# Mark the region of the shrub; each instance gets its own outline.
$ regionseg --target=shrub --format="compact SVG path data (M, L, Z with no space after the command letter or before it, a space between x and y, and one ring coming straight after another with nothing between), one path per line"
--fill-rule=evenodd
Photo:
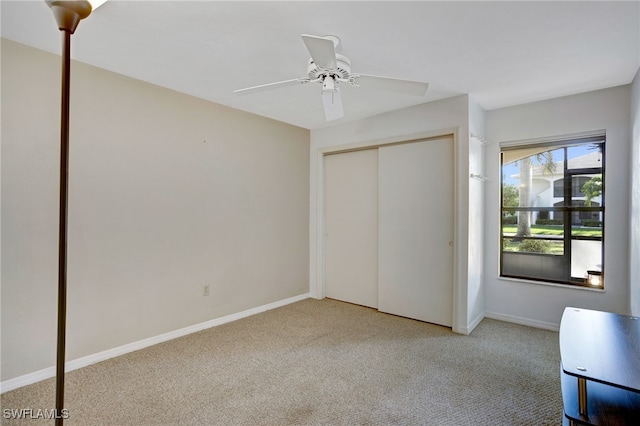
M531 239L527 239L520 243L519 248L519 252L543 253L547 253L550 249L550 245L549 241L543 240Z
M502 250L504 251L507 247L511 241L509 238L502 238Z
M602 222L598 220L592 220L586 219L582 221L582 225L586 227L602 227Z
M502 224L505 225L513 225L517 224L517 218L514 214L514 216L504 216L502 219Z
M537 219L536 221L536 225L562 225L563 223L563 221L559 219Z

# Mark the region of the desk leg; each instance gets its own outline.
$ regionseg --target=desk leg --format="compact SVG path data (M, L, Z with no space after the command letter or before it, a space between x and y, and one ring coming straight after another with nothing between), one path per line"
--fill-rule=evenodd
M578 384L578 395L579 411L580 415L587 417L587 382L585 378L579 377L577 378Z

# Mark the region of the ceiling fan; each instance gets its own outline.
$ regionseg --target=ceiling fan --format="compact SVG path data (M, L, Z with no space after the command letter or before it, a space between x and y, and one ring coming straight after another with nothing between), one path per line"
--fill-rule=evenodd
M302 39L311 57L308 61L307 77L303 77L236 90L233 92L240 95L254 93L271 89L299 84L316 83L322 84L322 97L325 115L327 121L343 118L344 114L339 86L344 83L357 87L369 87L373 89L392 91L415 96L424 96L428 87L428 83L372 75L351 73L351 64L348 58L343 55L336 53L336 48L340 43L340 38L330 35L324 37L303 34Z

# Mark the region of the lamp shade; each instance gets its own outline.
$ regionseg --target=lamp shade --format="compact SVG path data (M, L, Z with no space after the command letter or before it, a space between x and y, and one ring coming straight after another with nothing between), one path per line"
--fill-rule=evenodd
M51 8L57 23L60 30L66 31L73 35L80 21L90 15L92 8L91 2L84 0L69 0L65 1L61 0L45 0L46 4Z

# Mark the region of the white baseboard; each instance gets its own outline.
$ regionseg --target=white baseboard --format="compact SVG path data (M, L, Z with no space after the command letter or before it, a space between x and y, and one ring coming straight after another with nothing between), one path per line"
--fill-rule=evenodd
M480 323L485 317L485 313L483 312L477 316L468 326L467 329L468 329L468 333L466 334L470 334Z
M484 313L481 313L472 321L465 327L453 327L452 330L453 332L465 335L469 335L480 323L484 318Z
M503 314L492 312L485 312L485 317L492 319L524 325L533 327L543 329L554 331L559 331L559 324L548 322L541 321L515 316Z
M169 332L149 338L110 349L94 354L65 362L65 372L71 371L84 367L131 352L135 351L160 343L180 337L247 317L306 299L311 297L310 293L306 293L301 295L282 300L212 320ZM55 366L50 367L0 382L0 393L4 393L18 388L44 380L55 376Z

